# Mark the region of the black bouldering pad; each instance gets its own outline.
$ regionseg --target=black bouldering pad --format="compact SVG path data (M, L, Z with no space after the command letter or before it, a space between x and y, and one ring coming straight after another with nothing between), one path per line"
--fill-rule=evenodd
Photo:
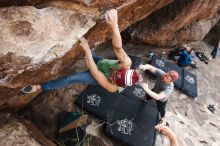
M197 83L197 76L193 74L186 70L184 70L183 77L183 82L184 80L183 84L182 91L186 94L194 98L196 98L198 96Z
M151 61L151 65L166 72L170 70L169 69L166 64L167 62L167 61L161 58L154 55Z
M127 97L132 98L138 100L144 100L147 94L142 87L137 84L130 86L128 86L120 93Z
M134 100L139 100L145 103L149 101L149 98L145 98L147 97L147 94L142 87L137 84L136 84L132 86L128 86L120 93L123 95L129 98L136 99ZM155 102L149 102L149 104L154 103ZM152 104L152 106L156 106L153 104Z
M156 135L156 131L154 127L158 122L158 112L155 100L151 100L146 103L143 102L134 98L132 98L124 97L116 109L116 111L113 116L109 119L107 120L108 124L106 127L106 133L114 139L118 140L122 142L127 146L153 146L155 141Z
M132 62L131 69L137 69L139 66L142 60L140 57L131 55L128 55L130 58ZM116 57L115 59L117 59Z
M113 93L110 93L99 85L91 85L86 89L80 97L76 100L76 104L79 106L84 110L84 109L95 116L103 120L106 120L107 117L112 115L112 111L119 103L121 99L122 95L117 92Z
M137 69L138 68L140 64L142 59L139 57L131 55L129 55L130 58L132 62L131 69Z
M147 94L142 87L137 84L135 85L126 87L121 93L123 95L129 98L131 98L135 100L139 100L143 102L143 103L147 103L146 102L151 106L157 107L157 104L156 106L155 102L150 101L155 99L151 98L152 99L146 98L147 96Z

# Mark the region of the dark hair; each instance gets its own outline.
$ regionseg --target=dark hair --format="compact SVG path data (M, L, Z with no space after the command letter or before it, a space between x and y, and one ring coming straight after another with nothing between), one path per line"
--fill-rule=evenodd
M189 51L190 54L192 51L195 51L194 47L193 49L192 47Z

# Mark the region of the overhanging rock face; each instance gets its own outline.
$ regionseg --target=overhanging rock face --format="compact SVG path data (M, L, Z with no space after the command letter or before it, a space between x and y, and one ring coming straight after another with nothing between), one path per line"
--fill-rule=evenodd
M202 0L176 0L176 1L161 9L155 12L151 15L145 19L135 24L128 29L125 33L133 41L143 42L151 44L159 45L164 46L175 45L180 44L184 42L196 40L202 40L205 35L209 31L198 32L201 30L197 27L205 28L210 30L211 28L217 21L215 21L217 13L220 8L220 0L208 0L210 1ZM203 21L211 21L213 18L214 23L210 25L210 23ZM203 25L194 24L199 22L200 20ZM180 35L186 35L186 33L188 33L185 37ZM193 39L191 35L187 35L189 34L193 34ZM187 36L191 38L186 39ZM195 30L191 28L196 28Z
M36 80L40 81L45 78L44 74L48 77L51 75L57 75L63 63L61 58L67 53L78 40L81 37L91 28L95 25L95 21L93 19L97 16L87 13L83 13L75 11L65 10L50 7L43 9L37 9L33 7L10 7L8 8L0 8L0 25L1 29L0 36L0 85L0 94L1 104L7 99L14 97L10 100L16 101L17 107L20 101L13 96L18 94L17 89L27 84L32 84ZM75 53L71 55L74 58L78 51L73 50Z
M111 2L103 0L87 3L83 1L77 2L70 2L50 1L45 4L58 7L60 8L49 7L42 9L35 9L37 8L27 6L23 7L16 7L0 8L0 29L0 72L0 108L16 110L22 107L37 95L19 95L19 90L24 86L30 84L43 82L65 74L66 70L73 64L74 64L81 52L81 48L77 42L80 37L85 36L89 42L90 46L93 47L110 39L111 35L110 30L103 20L103 13L110 8L115 8L118 10L119 20L119 26L121 31L125 29L132 24L146 17L157 10L172 2L172 0L162 0L158 1L152 0L137 0L125 1Z
M1 55L6 56L14 57L16 62L16 56L23 56L27 57L23 62L35 64L49 62L56 58L60 58L66 53L67 53L74 43L75 44L78 40L78 38L82 37L87 31L95 25L94 16L90 14L86 13L81 13L76 11L64 10L51 7L43 9L37 9L33 7L11 7L0 9L0 16L2 21L0 22L1 30L0 34L1 38L0 50Z

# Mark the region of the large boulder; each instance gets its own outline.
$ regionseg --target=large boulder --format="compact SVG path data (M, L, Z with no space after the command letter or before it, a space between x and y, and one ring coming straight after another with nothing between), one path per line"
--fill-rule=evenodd
M41 146L43 145L48 146L56 146L56 144L55 144L44 136L34 125L29 122L19 118L5 117L1 115L0 116L0 127L1 125L0 132L0 145L3 146L22 145Z
M151 15L143 20L135 24L128 28L125 32L125 36L133 41L164 46L177 45L182 43L187 42L198 40L202 40L204 37L216 22L219 18L217 13L220 7L220 0L212 0L208 1L204 0L176 0L176 1L161 9L155 12Z
M170 3L173 0L159 0L161 1L147 0L130 1L108 2L103 0L103 1L86 4L85 2L56 2L52 1L47 3L49 5L53 5L61 8L48 7L43 9L37 9L34 7L27 6L23 7L16 7L0 8L0 26L1 30L0 35L0 72L0 108L16 110L23 106L37 95L27 95L23 96L19 95L19 90L24 86L35 83L39 83L56 78L65 74L71 65L74 64L81 53L81 48L77 42L80 37L84 36L88 39L90 46L94 47L95 46L110 39L111 33L109 28L103 20L103 14L107 9L117 7L119 16L119 22L120 30L123 30L132 24L144 18L153 12ZM102 9L97 9L102 6Z
M185 26L176 32L175 31L174 36L172 42L170 40L170 44L173 45L184 43L196 41L199 41L203 39L208 33L212 28L219 20L219 15L218 15L212 19L208 20L201 20L190 25Z

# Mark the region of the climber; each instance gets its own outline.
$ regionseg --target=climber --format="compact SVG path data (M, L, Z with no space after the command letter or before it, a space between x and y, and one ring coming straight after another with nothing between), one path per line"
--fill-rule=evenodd
M107 24L108 24L112 31L112 40L113 50L118 60L111 60L100 57L91 52L90 48L86 39L81 37L80 41L80 45L84 51L85 55L85 59L87 66L89 70L82 72L78 73L74 73L68 76L63 77L40 84L32 85L27 86L21 89L21 92L26 93L30 93L38 91L44 91L64 87L70 84L78 83L91 84L99 84L108 91L111 92L121 91L123 88L120 87L130 86L142 80L141 75L134 70L130 69L132 63L131 60L122 47L122 42L119 29L118 22L118 18L117 11L114 9L105 12L105 20Z
M147 102L147 100L155 99L157 103L157 107L159 112L160 112L161 120L164 118L165 114L165 108L169 97L174 90L174 86L173 82L177 80L179 75L178 74L176 71L172 70L165 72L149 64L145 64L147 65L140 65L139 67L140 69L145 71L149 71L157 76L157 79L155 84L153 90L150 90L148 86L148 83L139 83L140 86L146 91L147 95L144 100L145 101Z

